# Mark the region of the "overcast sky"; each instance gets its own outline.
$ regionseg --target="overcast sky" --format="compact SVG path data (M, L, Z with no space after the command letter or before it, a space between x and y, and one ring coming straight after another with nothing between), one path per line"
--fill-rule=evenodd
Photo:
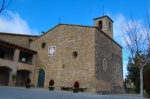
M126 21L130 22L131 20L130 21L131 16L133 16L135 21L140 24L143 20L143 17L145 17L146 10L150 9L150 0L12 0L12 1L8 8L1 13L0 14L0 32L7 32L23 34L40 35L42 31L46 31L45 32L49 30L55 26L60 23L74 24L92 26L94 25L93 19L104 15L108 15L114 22L114 40L118 42L121 46L124 46L124 44L122 36L122 26L124 18L125 19L129 19ZM127 59L127 55L126 57L124 53L123 63L124 71L124 77L127 72L126 69ZM0 2L0 8L1 6L2 0ZM6 4L7 4L9 0L7 0Z

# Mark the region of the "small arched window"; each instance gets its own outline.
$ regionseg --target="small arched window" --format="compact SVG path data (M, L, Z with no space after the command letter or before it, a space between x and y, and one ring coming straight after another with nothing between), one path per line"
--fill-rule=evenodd
M43 48L45 48L46 44L44 41L41 46Z
M75 59L78 55L78 54L75 50L73 53L73 58Z
M119 70L119 66L117 62L116 67L116 71L118 74Z
M105 58L103 60L103 70L106 70L107 68L107 62Z
M102 21L99 21L99 28L102 29Z

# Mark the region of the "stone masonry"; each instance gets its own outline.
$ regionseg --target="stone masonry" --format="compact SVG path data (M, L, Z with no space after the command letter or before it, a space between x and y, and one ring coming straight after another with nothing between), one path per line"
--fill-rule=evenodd
M1 32L0 33L0 85L8 85L10 86L15 85L19 85L19 86L24 84L25 79L23 75L25 75L25 70L26 71L28 71L28 73L26 73L26 75L30 75L31 83L33 83L33 79L34 67L34 59L35 55L34 55L36 52L29 49L29 43L33 40L39 36L28 35L18 34L5 33ZM28 63L26 62L21 62L21 58L25 56L20 54L24 53L27 57L28 55ZM18 73L15 81L13 83L12 78L12 74L15 74ZM19 73L20 72L23 74L19 75Z
M60 87L63 86L69 87L73 86L73 85L75 81L79 81L80 85L80 87L87 88L87 92L93 93L97 92L98 93L122 93L123 91L123 82L122 59L122 47L116 43L113 39L113 33L114 32L109 32L110 35L104 32L96 26L95 27L89 26L74 25L66 24L59 24L38 38L30 44L30 48L38 52L36 55L35 73L35 77L34 81L36 86L37 86L38 78L38 74L39 70L43 69L45 72L45 79L44 86L45 88L49 86L48 84L50 79L54 79L55 83L55 86L56 90L60 90ZM48 47L50 47L51 46L56 46L56 55L54 56L48 56ZM100 18L104 23L103 28L105 28L105 31L109 31L106 29L108 29L105 22L111 22L111 25L113 21L107 16L106 18ZM77 57L75 58L74 59L73 52L77 52ZM45 48L42 48L42 43L46 44ZM98 22L97 19L93 21ZM95 23L95 25L99 25L97 24ZM105 59L105 64L104 62ZM112 31L112 27L111 30Z
M122 93L123 91L123 80L122 82L123 76L122 59L122 47L120 46L116 43L110 38L101 31L101 34L99 30L97 30L96 33L96 39L95 37L96 43L96 53L95 57L96 61L95 68L96 66L96 89L98 93L103 93L101 92L108 93ZM104 65L103 62L104 58L106 62L106 67L102 66Z
M60 86L73 86L73 85L75 81L79 81L80 85L80 87L84 87L88 88L88 91L93 92L95 92L95 42L94 37L95 39L95 33L94 35L95 28L86 27L82 26L66 25L60 24L37 39L30 44L31 49L38 51L37 56L36 54L35 74L35 84L37 81L37 77L39 68L40 69L44 69L46 74L45 79L45 87L47 87L50 79L54 79L55 83L56 90L60 90ZM53 57L48 56L48 47L51 46L56 46L56 56L51 56ZM73 56L73 52L75 52L75 50L78 54L77 56L74 60ZM43 42L46 43L46 47L42 49L41 45Z

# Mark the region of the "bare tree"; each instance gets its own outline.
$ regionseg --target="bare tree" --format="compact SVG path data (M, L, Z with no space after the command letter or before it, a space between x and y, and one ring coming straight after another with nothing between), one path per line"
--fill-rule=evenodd
M12 1L13 0L9 0L10 1L6 2L7 0L1 0L0 4L1 3L2 3L0 9L0 13L9 6Z
M133 17L131 15L131 21L127 21L125 18L125 24L123 24L123 33L126 46L127 51L130 53L130 57L132 58L132 63L133 61L135 65L139 67L140 71L140 96L144 97L143 96L143 69L146 64L147 64L150 59L150 21L148 13L146 13L146 17L142 19L145 19L144 22L140 22L134 21ZM138 60L134 60L135 56L137 59ZM144 59L143 57L144 54Z

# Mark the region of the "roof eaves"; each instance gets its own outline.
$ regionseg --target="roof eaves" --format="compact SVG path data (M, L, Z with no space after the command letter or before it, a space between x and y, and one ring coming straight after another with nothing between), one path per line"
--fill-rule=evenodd
M23 47L20 46L9 42L7 41L3 41L5 40L0 39L0 45L2 45L6 46L6 45L12 48L16 48L21 50L24 51L34 54L38 53L37 52L33 50Z

